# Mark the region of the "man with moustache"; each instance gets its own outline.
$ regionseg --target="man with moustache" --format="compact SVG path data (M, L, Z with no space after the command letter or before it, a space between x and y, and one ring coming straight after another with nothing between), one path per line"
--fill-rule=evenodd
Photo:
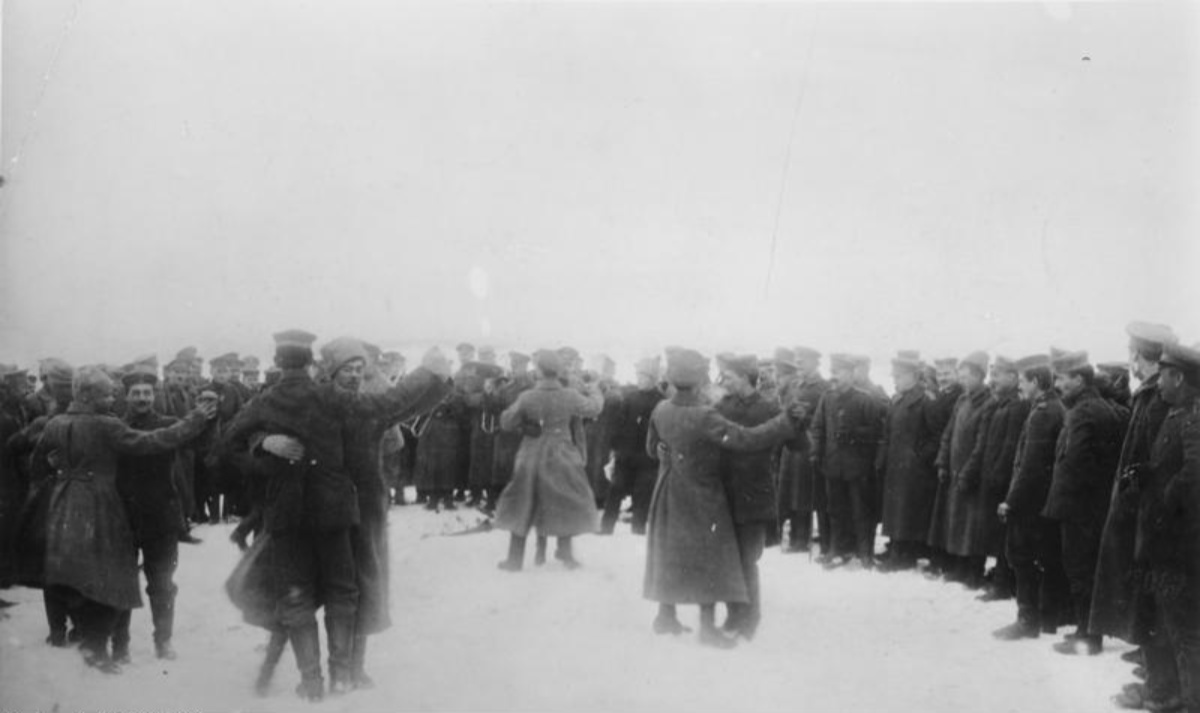
M173 475L177 453L170 451L152 455L120 455L117 460L117 489L125 506L135 545L140 553L153 625L153 637L157 658L170 660L177 656L172 646L174 611L177 588L172 579L178 563L178 542L186 532L180 498ZM157 359L150 357L132 365L123 378L127 411L123 421L131 428L140 431L154 431L174 424L179 420L155 411L155 388L158 382ZM124 610L118 616L113 637L113 659L119 663L129 662L131 610Z

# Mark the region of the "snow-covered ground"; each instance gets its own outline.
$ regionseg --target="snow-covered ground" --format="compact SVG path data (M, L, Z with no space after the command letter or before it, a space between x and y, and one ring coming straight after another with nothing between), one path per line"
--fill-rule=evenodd
M432 513L413 506L391 510L393 628L372 639L367 666L378 687L310 705L322 711L428 710L651 711L994 711L1071 713L1113 710L1108 698L1132 677L1118 655L1130 647L1113 642L1100 657L1066 657L1050 651L1051 637L1013 643L996 642L989 633L1015 618L1014 603L978 603L973 592L911 573L826 572L803 556L769 550L762 561L765 617L757 639L726 652L700 647L694 636L658 637L649 628L656 606L640 597L645 543L620 524L615 537L582 537L575 547L584 568L570 572L556 562L534 569L531 546L524 573L510 574L494 567L506 552L507 533L440 536L472 525L473 512ZM268 697L258 699L251 690L267 635L243 623L221 588L239 553L227 540L231 525L196 528L203 544L181 547L175 643L180 658L166 663L154 658L147 608L134 612L132 662L116 677L86 668L76 650L49 648L39 591L13 588L0 595L19 602L0 623L0 711L291 711L308 708L292 692L299 679L290 652L284 656ZM696 607L680 607L684 624L696 625Z

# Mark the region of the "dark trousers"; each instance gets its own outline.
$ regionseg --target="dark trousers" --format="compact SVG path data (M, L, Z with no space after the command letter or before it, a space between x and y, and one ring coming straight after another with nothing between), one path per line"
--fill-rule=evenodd
M774 525L759 522L753 523L735 524L735 532L745 581L748 593L749 603L728 603L729 614L737 619L742 629L753 632L761 621L761 592L759 568L758 563L764 551L768 528Z
M874 549L874 529L872 501L873 491L869 480L859 479L826 478L827 500L831 530L831 537L828 541L835 556L857 555L866 563L870 563Z
M321 532L291 531L278 533L271 554L271 565L281 580L279 590L284 593L279 608L281 623L289 629L297 629L316 624L315 611L323 604L327 617L346 617L353 620L357 613L359 594L350 530L346 528Z
M1103 523L1103 519L1099 522L1061 522L1062 554L1062 565L1068 579L1071 599L1073 603L1078 634L1087 634L1095 572L1100 546Z
M1200 598L1197 591L1200 587L1194 582L1183 584L1183 586L1163 596L1155 595L1155 602L1157 618L1174 655L1178 677L1180 696L1187 713L1200 713Z
M632 530L636 533L645 533L649 508L658 472L657 463L632 463L627 460L619 457L614 461L613 480L605 498L604 510L601 521L601 531L612 532L619 515L621 505L625 497L632 496Z
M1148 594L1144 597L1152 611L1150 617L1153 625L1148 637L1141 643L1146 673L1146 684L1150 698L1159 702L1180 696L1180 688L1179 671L1164 615L1157 607L1153 597Z
M169 642L173 632L174 610L177 588L173 581L173 576L178 564L178 537L173 533L141 544L142 568L147 580L146 592L149 600L154 631L153 638L156 645ZM128 649L130 634L131 610L119 612L113 637L114 649Z
M1057 626L1062 608L1066 605L1067 585L1061 566L1061 547L1057 523L1036 516L1031 518L1015 518L1010 520L1006 529L1006 547L1007 559L1015 578L1015 591L1019 621L1030 626L1052 629Z

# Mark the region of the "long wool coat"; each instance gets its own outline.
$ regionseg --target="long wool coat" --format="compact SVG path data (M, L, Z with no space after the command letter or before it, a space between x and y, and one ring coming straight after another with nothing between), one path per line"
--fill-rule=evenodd
M829 388L828 382L815 374L813 378L802 380L798 379L786 381L779 389L779 401L786 406L796 400L806 405L805 417L798 423L796 435L785 442L779 456L779 467L777 480L778 508L779 513L821 511L825 509L825 488L823 480L810 461L811 444L806 432L817 411L821 398Z
M956 403L950 419L944 430L936 466L949 472L944 487L939 487L938 496L941 500L935 503L928 542L932 546L954 555L970 556L968 531L970 514L980 485L982 450L977 448L985 422L984 418L991 395L987 388L980 388L972 393L963 393Z
M455 488L467 445L460 425L467 408L459 392L454 392L429 414L419 419L415 431L418 440L414 476L415 487L420 490L451 490Z
M659 404L652 413L647 442L647 452L659 458L659 475L649 512L644 597L664 603L748 602L748 596L728 499L721 477L721 449L757 451L777 445L792 434L794 426L788 417L781 415L755 428L746 428L730 422L692 392L684 391Z
M523 432L512 432L498 429L495 438L493 450L493 465L490 485L503 487L511 481L517 453L523 439ZM489 407L500 413L515 403L520 394L533 388L533 379L525 373L515 376L494 394L488 396Z
M30 508L22 519L22 545L32 545L32 555L40 560L40 586L60 585L70 587L90 600L122 610L140 607L137 554L127 514L117 489L117 454L146 455L170 451L204 431L206 421L197 414L164 429L145 431L134 430L114 416L96 413L92 407L74 402L66 413L49 420L33 454L34 464L45 463L52 452L56 471L45 476L43 496L26 503Z
M990 403L983 434L980 484L975 494L975 500L968 512L967 537L966 549L974 556L995 556L1001 553L1004 546L1005 526L999 519L996 509L1006 496L1012 475L1017 443L1029 410L1028 403L1020 399L1015 389L1003 392L997 392Z
M1138 617L1134 605L1140 594L1138 578L1134 576L1134 552L1139 508L1143 498L1141 485L1130 482L1127 487L1113 486L1098 559L1089 628L1093 632L1133 641ZM1158 390L1158 375L1154 374L1141 384L1131 398L1132 414L1124 439L1116 472L1118 477L1131 466L1142 472L1150 459L1152 446L1169 409Z
M880 449L877 471L882 474L884 498L882 512L883 534L894 540L923 542L927 535L937 488L937 476L934 464L940 441L940 435L930 417L932 402L920 384L894 398L885 425L883 445Z
M500 425L506 431L520 430L530 423L540 426L540 435L524 437L517 453L512 480L500 495L493 526L523 537L536 528L540 536L563 537L595 532L599 523L594 496L586 475L584 453L572 438L571 423L573 418L597 417L603 407L603 397L598 393L587 395L564 387L555 379L538 380L534 388L519 395L515 403L501 414Z

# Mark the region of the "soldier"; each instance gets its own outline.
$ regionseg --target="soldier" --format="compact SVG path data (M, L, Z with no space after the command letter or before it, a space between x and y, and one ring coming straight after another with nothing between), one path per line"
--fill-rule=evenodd
M382 394L355 394L331 384L316 385L309 373L314 335L295 329L276 334L276 364L283 372L280 382L248 404L224 433L220 451L228 456L249 452L268 463L267 499L264 510L265 552L260 556L267 575L246 578L250 582L265 582L265 591L231 592L248 621L271 628L282 628L291 642L302 679L296 693L310 700L321 700L325 691L321 673L319 634L315 618L316 608L324 605L329 647L330 692L344 692L354 686L352 672L355 628L360 596L352 530L362 522L353 478L348 471L345 430L362 419L379 418L397 420L426 411L447 395L449 366L436 348L427 354L422 368ZM359 462L351 452L351 463Z
M612 433L622 400L615 381L615 362L606 355L598 355L596 369L585 373L584 378L591 378L596 381L604 398L604 405L598 417L583 420L587 447L587 468L588 478L597 502L597 507L601 509L605 507L610 484L605 473L612 452Z
M1004 501L1011 481L1017 444L1029 411L1029 402L1020 398L1018 390L1019 377L1016 362L998 355L992 365L991 381L992 397L982 435L981 475L976 504L969 511L968 535L970 540L968 550L976 556L995 557L996 561L987 589L979 598L983 601L1010 599L1013 595L1014 580L1005 553L1005 536L1004 525L998 517L998 506Z
M1129 362L1140 384L1130 399L1132 408L1129 425L1125 433L1116 472L1117 480L1110 496L1108 513L1102 535L1090 612L1089 629L1101 635L1113 636L1142 646L1139 661L1145 665L1147 678L1145 686L1133 686L1117 696L1117 704L1123 707L1142 707L1145 700L1161 702L1178 696L1178 685L1172 653L1164 632L1155 630L1151 597L1141 591L1139 578L1134 576L1134 555L1138 513L1143 494L1139 473L1146 468L1155 439L1170 407L1159 392L1159 362L1165 344L1178 341L1170 327L1136 321L1127 325Z
M472 344L463 342L456 346L459 368L454 375L454 382L457 400L460 405L454 412L458 420L459 435L458 439L461 443L461 454L455 459L454 488L453 501L461 502L467 500L470 486L470 459L471 419L470 406L466 403L468 395L482 389L482 382L475 377L475 360L476 348Z
M613 480L607 494L600 529L600 534L612 534L619 516L621 505L625 497L632 496L632 519L631 526L633 534L645 534L651 498L658 471L658 461L646 452L645 444L652 411L664 397L657 383L661 370L659 357L638 360L635 366L637 381L636 388L626 390L621 399L613 430L612 447L614 454Z
M603 398L596 384L581 384L579 389L562 387L559 379L564 366L557 353L542 349L534 355L537 381L534 388L521 394L514 403L501 414L500 425L506 431L520 431L528 424L538 424L537 436L525 435L518 452L512 480L502 493L497 504L494 527L511 532L507 558L499 563L499 569L514 572L522 570L526 539L530 530L537 529L540 542L549 537L557 537L556 557L572 570L580 565L573 556L572 537L596 531L596 512L593 494L587 480L583 450L573 442L570 427L571 419L598 415L603 405ZM544 545L539 544L538 565Z
M929 419L932 402L921 379L922 361L910 357L899 356L891 361L895 391L885 424L884 433L876 464L876 471L883 486L882 533L890 539L888 557L882 567L887 571L916 568L918 557L923 554L937 487L935 460L940 443L940 432L935 431Z
M1097 655L1102 650L1102 634L1089 630L1089 616L1097 556L1118 460L1120 446L1129 414L1100 397L1094 385L1094 370L1087 360L1087 352L1071 352L1052 362L1056 383L1067 409L1064 424L1057 441L1054 472L1043 515L1060 523L1063 565L1069 581L1077 630L1053 647L1059 653L1074 654L1083 646L1089 655Z
M261 373L259 368L260 362L257 357L248 355L242 359L240 367L241 379L241 383L245 388L248 396L252 396L258 393L261 388L260 377Z
M494 512L500 494L512 479L516 456L523 436L523 432L498 430L493 450L492 482L488 486L487 510ZM529 355L512 350L509 354L510 372L507 379L500 380L495 385L495 390L488 395L489 410L502 412L515 403L520 394L532 388L534 383L533 379L528 372Z
M1067 584L1061 561L1061 544L1057 524L1042 515L1053 474L1056 444L1064 421L1065 410L1054 388L1049 358L1043 355L1034 355L1019 360L1016 365L1019 372L1018 386L1021 398L1030 406L1016 446L1012 476L1004 501L997 508L997 515L1006 526L1006 556L1013 569L1016 587L1017 621L994 632L995 637L1002 640L1037 638L1040 633L1054 633L1067 600Z
M943 434L936 463L938 470L940 503L935 503L934 519L930 525L929 545L945 554L946 579L963 583L972 588L982 587L985 558L970 552L968 533L969 513L981 483L981 461L976 446L981 442L985 415L992 397L984 382L990 357L984 352L973 352L958 364L958 379L963 389Z
M1130 379L1129 364L1125 362L1105 362L1096 364L1096 379L1097 389L1101 396L1125 408L1129 408L1132 396L1130 386Z
M721 454L720 472L730 507L747 591L748 603L729 602L723 630L750 639L754 637L762 617L759 570L758 564L764 549L771 541L770 534L778 531L773 465L773 447L755 451L726 451ZM726 395L715 407L718 413L733 423L747 427L755 427L767 422L781 414L777 402L766 400L757 390L758 364L755 355L738 356L727 354L716 357L720 373L718 384L725 389Z
M15 535L16 521L29 489L29 484L26 480L27 475L10 454L6 445L9 439L28 426L32 415L25 402L31 391L25 370L12 365L0 364L0 590L11 586L15 577ZM7 606L12 603L0 600L0 606Z
M863 568L874 567L873 473L882 435L883 413L877 397L855 387L855 360L848 355L835 353L831 358L832 387L821 399L809 430L812 441L812 460L814 468L824 473L831 530L828 551L822 553L820 560L827 569L849 564L856 558Z
M782 547L784 552L808 552L811 546L813 513L817 516L821 550L826 554L831 546L825 482L820 471L815 469L811 461L811 444L807 432L823 395L828 391L829 385L819 372L820 352L808 347L800 346L793 349L780 348L774 352L775 371L781 375L777 392L778 402L785 408L802 405L802 409L794 409L800 421L796 434L784 443L779 455L777 483L777 517L781 530L772 538L781 538L785 522L788 536Z
M469 481L471 496L468 506L486 509L487 489L491 486L495 435L499 428L500 411L496 410L496 404L487 398L489 391L494 391L494 384L503 374L503 370L495 364L481 361L472 364L472 387L464 395L470 427L468 441ZM480 349L481 355L487 354L492 358L489 346Z
M153 624L153 637L157 658L173 660L176 655L172 645L174 610L177 588L172 579L178 563L178 543L187 531L174 472L176 461L176 451L150 455L122 455L117 458L117 489L123 500L133 536L133 543L140 553ZM154 387L158 384L157 360L151 357L133 364L123 379L128 409L124 420L127 426L138 431L154 431L174 425L179 420L156 412ZM118 663L129 662L131 610L124 610L118 617L113 638L113 659Z
M693 350L675 349L667 353L667 377L675 392L654 409L647 439L647 453L656 455L660 463L660 473L652 500L648 532L644 597L660 604L652 627L658 634L679 634L688 630L677 620L676 605L689 602L700 605L700 641L704 645L727 649L737 644L715 626L715 602L750 603L728 501L720 476L721 450L757 451L780 444L796 427L794 420L783 414L751 430L730 422L703 401L700 391L707 381L708 360Z
M1155 629L1161 632L1174 656L1163 663L1175 668L1164 675L1179 682L1179 697L1160 698L1148 697L1143 705L1150 710L1183 710L1189 713L1200 713L1200 350L1169 342L1163 344L1160 362L1159 393L1170 408L1155 439L1146 466L1136 471L1135 482L1126 485L1141 490L1135 552L1135 572L1142 577L1144 592L1150 597ZM1147 663L1152 658L1147 648Z

